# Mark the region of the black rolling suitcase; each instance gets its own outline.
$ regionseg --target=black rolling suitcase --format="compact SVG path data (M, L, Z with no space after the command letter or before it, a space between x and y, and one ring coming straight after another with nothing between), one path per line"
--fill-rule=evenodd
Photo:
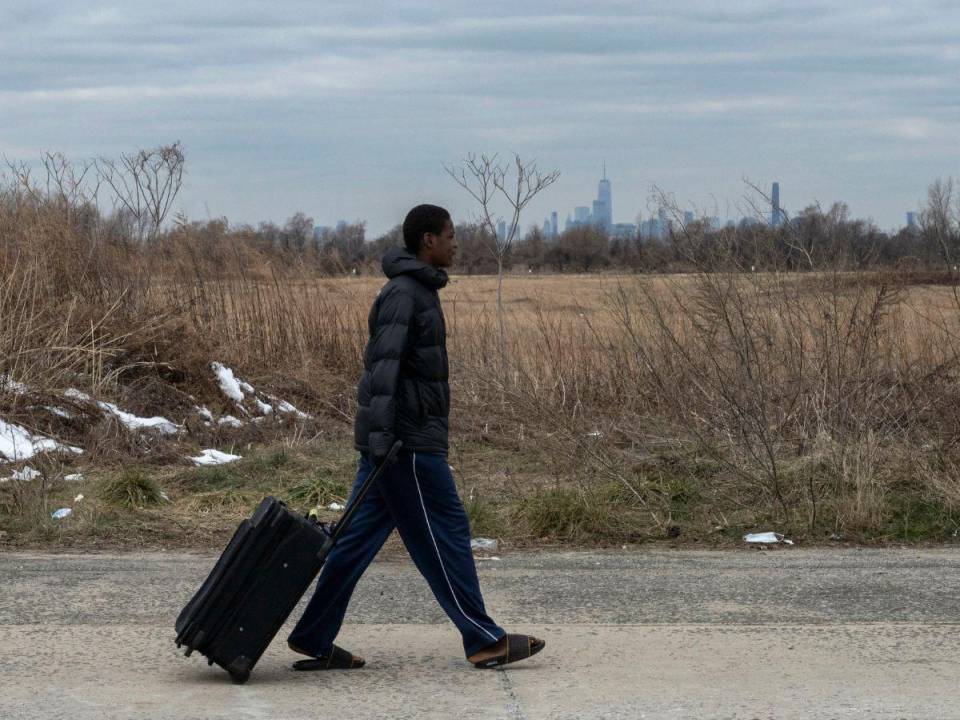
M384 461L368 476L353 502L346 509L332 531L288 509L284 503L269 496L262 501L251 518L241 523L208 577L176 619L177 647L185 646L187 656L196 650L227 671L235 683L245 683L252 669L321 568L326 557L338 538L346 529L368 489L399 450L401 443L397 441Z

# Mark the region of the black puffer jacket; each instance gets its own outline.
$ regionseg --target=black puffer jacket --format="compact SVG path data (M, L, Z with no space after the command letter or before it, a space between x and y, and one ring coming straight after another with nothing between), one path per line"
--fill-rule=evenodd
M404 449L425 452L445 452L448 447L448 419L450 403L445 323L437 291L449 282L446 273L419 260L404 247L394 247L382 259L382 268L389 280L379 293L368 316L369 337L364 356L364 369L358 385L358 406L355 424L355 448L380 456L385 455L396 438L403 441Z

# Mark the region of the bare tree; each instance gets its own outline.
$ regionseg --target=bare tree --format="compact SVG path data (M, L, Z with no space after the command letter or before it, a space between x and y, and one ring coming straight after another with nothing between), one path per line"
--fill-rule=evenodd
M142 149L134 154L121 154L119 161L102 157L96 161L97 175L113 191L116 205L134 217L140 239L155 239L181 187L185 158L181 143L178 141L170 145L149 149Z
M920 225L925 241L930 245L936 248L945 263L949 266L955 262L952 239L955 234L954 230L960 219L956 214L952 205L954 193L954 186L952 178L945 180L938 178L928 187L928 199L926 207L920 212ZM960 197L957 197L957 208L960 208Z
M553 184L560 176L559 170L544 172L538 168L535 160L525 161L516 153L511 162L498 162L498 154L490 155L469 153L459 166L443 166L448 174L478 203L480 210L479 222L485 230L489 249L497 263L498 274L497 297L497 311L502 363L505 355L505 334L502 301L502 292L504 261L508 255L518 234L521 212L538 193ZM504 231L501 235L497 231L499 222L504 222ZM499 214L496 209L498 205L506 209L506 215Z

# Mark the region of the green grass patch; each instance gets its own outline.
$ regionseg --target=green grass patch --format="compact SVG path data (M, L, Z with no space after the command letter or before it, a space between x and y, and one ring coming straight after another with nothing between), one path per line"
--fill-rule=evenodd
M471 497L467 497L462 501L469 520L472 536L477 537L490 537L495 538L503 536L505 529L503 519L497 507L488 500L475 494Z
M116 506L129 508L140 507L158 504L162 499L160 486L155 479L150 476L141 468L129 468L124 470L119 474L101 481L97 489L97 496L105 502Z
M251 491L245 491L232 488L195 494L188 497L182 504L188 511L202 515L206 515L211 513L229 515L244 514L252 511L261 498L259 494Z
M955 539L955 533L960 534L960 512L948 510L938 498L913 495L914 496L895 496L891 498L889 518L881 534L888 538L910 542L921 541L941 541Z
M343 504L349 492L353 478L349 478L340 473L331 472L328 468L320 467L309 475L296 480L283 491L283 499L294 508L311 508L319 506L323 507L335 501Z
M585 488L577 486L559 486L548 489L524 499L515 508L513 514L515 520L533 537L576 542L595 542L637 540L648 537L652 534L649 527L645 526L635 506L620 501L620 487L613 484L603 484L594 488Z

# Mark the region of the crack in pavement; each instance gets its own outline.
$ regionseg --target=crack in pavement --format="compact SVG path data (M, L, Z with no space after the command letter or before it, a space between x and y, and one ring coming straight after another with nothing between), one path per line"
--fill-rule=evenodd
M528 720L528 719L522 708L515 692L513 686L506 669L502 669L498 671L500 676L500 684L507 696L507 709L511 720Z

